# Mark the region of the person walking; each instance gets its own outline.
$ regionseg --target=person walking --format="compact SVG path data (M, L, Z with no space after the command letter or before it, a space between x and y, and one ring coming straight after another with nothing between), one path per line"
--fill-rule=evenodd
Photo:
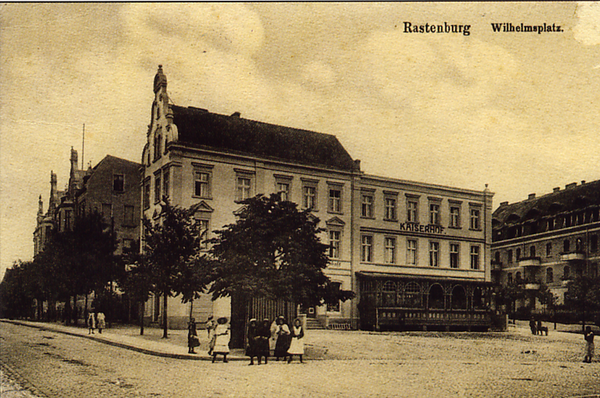
M262 357L264 357L264 363L267 364L270 353L270 341L271 337L270 324L269 319L264 319L261 326L258 331L258 336L259 336L257 349L258 363L260 366Z
M195 318L190 318L190 320L188 324L188 353L193 354L195 354L194 348L200 345L197 335L197 328L195 320Z
M531 331L531 333L535 335L537 332L536 323L534 317L531 317L530 322L529 320L529 324Z
M277 320L277 338L274 355L277 361L281 358L286 359L289 346L290 342L290 330L283 317L279 317Z
M107 328L106 327L106 319L105 314L101 311L99 312L98 312L96 316L97 320L97 325L98 331L101 335L103 329Z
M254 319L250 319L247 331L247 335L246 356L250 356L250 361L249 365L254 365L254 357L257 357L258 361L258 351L259 341L260 337L258 331L257 320L253 318Z
M304 329L301 321L299 318L295 318L291 331L291 342L288 351L288 363L292 362L293 355L298 355L299 357L300 363L303 363L304 345Z
M94 334L94 330L96 327L96 320L94 311L90 311L90 312L88 315L87 321L88 327L88 334Z
M213 316L209 316L206 322L206 328L208 336L208 340L209 342L208 344L209 348L208 355L212 355L215 341L214 330L216 326L215 323Z
M586 342L586 351L585 353L584 362L589 363L591 363L594 355L594 334L590 326L587 326L584 333L584 338Z
M217 319L217 325L214 331L215 340L214 347L212 353L213 358L212 361L214 363L218 354L223 355L223 362L226 363L228 362L227 357L230 351L229 347L230 337L229 328L227 324L228 319L225 317L221 317Z

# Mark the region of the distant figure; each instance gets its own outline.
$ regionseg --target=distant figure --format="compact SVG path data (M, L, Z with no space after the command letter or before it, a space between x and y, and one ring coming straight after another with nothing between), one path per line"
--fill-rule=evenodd
M107 328L106 327L106 318L104 313L102 312L98 312L96 316L97 320L97 325L98 331L101 335L103 329Z
M88 326L88 330L89 330L88 334L94 334L94 330L96 327L96 323L95 314L92 310L88 315L87 322Z
M260 337L258 331L257 320L253 318L254 319L250 319L247 331L247 335L246 356L250 356L250 361L249 365L254 365L254 357L259 358L258 353L259 341Z
M193 354L195 354L194 348L200 345L197 335L197 329L196 325L195 318L191 318L188 324L188 353Z
M209 349L208 354L212 356L215 341L214 330L216 326L213 316L209 316L206 322L206 328L208 336L209 344L208 343Z
M537 331L535 319L532 316L529 322L529 324L531 331L531 333L535 335L536 333L537 335Z
M264 363L267 364L270 353L270 341L271 337L270 324L269 319L264 319L262 323L261 327L258 328L258 337L259 335L257 351L258 360L258 364L261 364L262 357L264 357Z
M540 335L542 335L544 332L547 337L548 333L548 327L543 326L541 320L538 320L537 323L536 328L536 332Z
M299 357L300 363L303 363L304 345L304 329L302 326L301 320L299 318L295 318L291 331L291 342L288 351L288 363L292 362L293 355L298 355Z
M594 334L590 326L587 326L584 333L584 338L586 342L586 351L585 353L584 362L589 363L591 363L594 355Z
M278 361L281 357L285 360L287 356L287 352L289 347L291 338L290 334L290 330L288 326L285 322L285 320L282 316L277 319L277 338L274 355Z
M213 357L212 362L214 363L218 354L222 354L224 363L228 363L227 356L230 353L229 346L230 339L229 328L227 324L228 319L225 317L221 317L217 319L217 325L214 331L215 340L214 347L212 351L212 355Z
M277 323L279 318L284 318L281 316L279 316L275 318L271 324L270 328L270 332L269 347L270 351L273 352L275 351L276 344L278 337L278 333L277 333L279 328Z

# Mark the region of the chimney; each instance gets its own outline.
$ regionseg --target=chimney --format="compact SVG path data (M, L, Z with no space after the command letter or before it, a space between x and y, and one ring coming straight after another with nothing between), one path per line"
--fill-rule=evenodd
M565 189L569 189L573 188L577 186L577 183L575 182L568 184L565 186Z
M240 118L241 114L242 113L235 111L237 112L235 112L230 116L233 117Z
M361 163L362 162L358 159L357 159L355 160L354 161L354 171L360 171Z
M553 188L553 193L559 192L560 191L560 187L557 187Z
M509 202L507 201L502 202L500 203L500 207L508 206Z
M535 193L531 193L530 195L529 193L528 200L530 200L535 199L536 195Z
M583 180L581 181L581 185L583 185L587 182L584 180Z

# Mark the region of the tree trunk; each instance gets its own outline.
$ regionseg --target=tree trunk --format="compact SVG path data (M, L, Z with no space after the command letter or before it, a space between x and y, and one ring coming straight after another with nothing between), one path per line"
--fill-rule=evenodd
M163 334L162 338L168 338L168 334L167 329L168 331L167 318L167 306L168 292L164 291L166 292L163 292Z
M139 316L140 328L140 335L143 335L144 333L144 318L145 306L145 302L142 300L140 303L140 312Z

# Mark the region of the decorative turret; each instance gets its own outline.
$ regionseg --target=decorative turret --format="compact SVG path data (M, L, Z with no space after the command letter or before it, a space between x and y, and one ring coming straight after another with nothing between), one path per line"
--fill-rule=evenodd
M157 74L155 75L154 84L154 92L157 93L161 87L165 87L165 91L166 89L167 83L167 79L163 72L162 67L163 66L159 64Z

